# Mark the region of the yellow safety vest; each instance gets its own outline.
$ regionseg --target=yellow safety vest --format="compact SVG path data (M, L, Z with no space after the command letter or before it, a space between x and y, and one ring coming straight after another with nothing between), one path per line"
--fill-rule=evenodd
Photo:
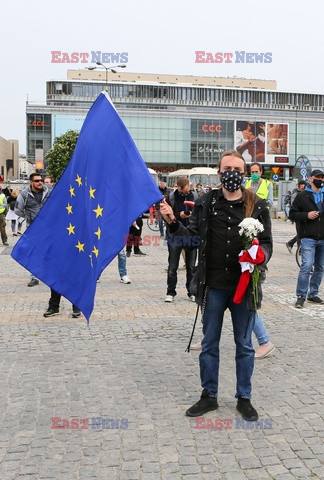
M267 200L268 196L268 191L269 185L272 183L268 180L264 179L263 178L261 183L260 183L258 188L255 193L260 198ZM248 180L248 181L245 186L246 189L250 188L252 185L252 180Z
M4 194L0 194L0 205L3 204L5 199L6 198ZM3 212L7 209L4 207L3 207L0 206L0 214L5 213Z

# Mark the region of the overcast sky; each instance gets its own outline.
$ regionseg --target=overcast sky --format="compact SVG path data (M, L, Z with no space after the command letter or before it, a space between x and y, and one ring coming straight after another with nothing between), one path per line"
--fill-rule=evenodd
M20 153L25 153L25 107L27 95L30 102L45 103L45 82L52 79L65 79L67 68L83 68L91 65L90 60L86 63L52 63L51 51L72 52L128 52L127 72L161 73L218 76L233 76L276 80L278 90L323 93L324 71L323 55L324 51L324 0L274 0L266 2L227 0L205 0L201 2L190 0L125 0L121 1L93 0L58 0L46 2L38 0L14 0L2 4L1 10L0 50L1 80L0 99L1 103L0 136L9 139L18 139L20 143ZM196 63L196 51L232 53L232 63ZM270 52L272 61L268 63L235 63L235 51L262 53Z

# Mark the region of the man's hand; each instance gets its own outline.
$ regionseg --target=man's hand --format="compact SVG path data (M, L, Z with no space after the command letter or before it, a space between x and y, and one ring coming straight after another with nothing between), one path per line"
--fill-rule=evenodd
M183 219L188 218L191 216L191 212L189 212L181 211L180 213L180 217Z
M167 200L163 200L160 204L160 212L166 222L168 222L172 221L175 217L173 211L171 207L166 201Z
M308 213L308 219L313 220L317 218L318 218L319 214L320 214L319 211L311 211L309 212Z

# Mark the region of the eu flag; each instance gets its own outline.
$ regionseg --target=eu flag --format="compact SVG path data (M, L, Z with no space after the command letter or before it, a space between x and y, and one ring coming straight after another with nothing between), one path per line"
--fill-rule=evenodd
M93 310L97 279L103 270L123 247L130 225L136 219L153 204L161 199L161 195L151 176L128 131L105 93L101 93L90 110L84 122L71 160L53 191L34 221L17 243L12 252L12 257L24 267L38 278L68 299L82 311L88 321Z

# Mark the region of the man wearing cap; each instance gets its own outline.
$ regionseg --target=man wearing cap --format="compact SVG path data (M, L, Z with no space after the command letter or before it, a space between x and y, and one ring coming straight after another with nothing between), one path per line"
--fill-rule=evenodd
M297 188L294 189L291 196L291 200L290 204L292 204L298 193L304 190L307 184L305 180L299 180L298 183ZM298 238L297 233L292 239L287 242L286 241L286 246L289 252L292 253L292 250L295 243L298 242Z
M291 207L289 219L296 222L297 231L297 235L301 242L302 265L301 265L298 277L296 290L297 300L295 304L295 308L303 308L306 299L310 302L318 305L324 302L318 295L318 291L322 280L324 268L324 171L316 169L311 172L309 179L309 183L302 192L298 193ZM314 266L313 273L311 273Z

